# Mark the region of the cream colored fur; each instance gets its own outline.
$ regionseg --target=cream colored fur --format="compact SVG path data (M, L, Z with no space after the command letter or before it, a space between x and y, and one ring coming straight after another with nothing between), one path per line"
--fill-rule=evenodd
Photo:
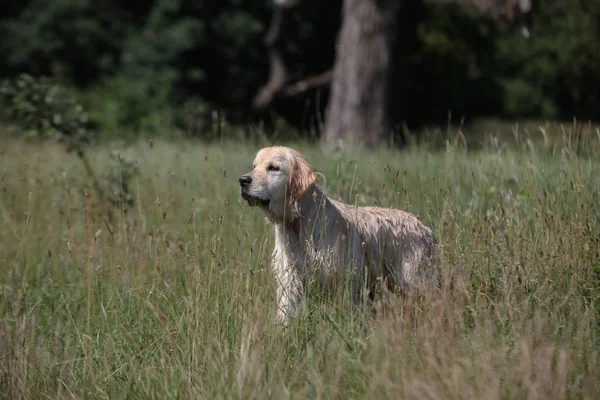
M431 230L425 226L412 214L398 210L375 207L360 207L350 205L328 198L316 184L316 177L306 159L295 150L284 147L268 147L259 151L254 161L254 170L240 178L241 194L250 204L260 206L266 213L268 220L274 224L275 242L272 265L277 285L278 318L285 323L297 313L308 286L314 282L326 290L333 290L339 282L347 283L350 295L358 299L365 288L372 294L378 280L383 279L390 286L418 286L434 275L434 255L435 239Z

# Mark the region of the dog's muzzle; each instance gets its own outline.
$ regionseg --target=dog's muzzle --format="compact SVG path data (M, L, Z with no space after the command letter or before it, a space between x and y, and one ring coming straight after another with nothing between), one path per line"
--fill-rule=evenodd
M270 200L266 199L253 195L248 192L250 185L252 182L252 177L249 175L244 175L239 178L240 188L240 193L243 198L247 201L250 206L261 205L266 207L270 204Z

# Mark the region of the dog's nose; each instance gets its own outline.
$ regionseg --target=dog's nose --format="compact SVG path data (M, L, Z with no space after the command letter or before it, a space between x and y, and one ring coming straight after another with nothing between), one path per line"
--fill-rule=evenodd
M238 179L241 187L245 187L249 185L252 181L252 178L248 175L244 175Z

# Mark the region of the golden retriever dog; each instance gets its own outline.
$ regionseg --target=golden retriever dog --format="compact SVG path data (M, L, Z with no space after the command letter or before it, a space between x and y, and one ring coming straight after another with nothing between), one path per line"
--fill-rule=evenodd
M432 231L410 213L392 209L348 205L327 197L316 184L316 177L306 158L294 149L276 146L264 148L259 151L253 163L253 170L239 178L241 196L252 206L257 206L265 211L267 219L274 225L275 243L272 263L277 289L278 319L285 324L297 313L309 284L314 283L325 289L332 289L335 283L345 282L351 296L356 299L366 288L371 298L377 281L385 281L389 287L410 287L419 286L429 278L435 276L434 248L436 242Z

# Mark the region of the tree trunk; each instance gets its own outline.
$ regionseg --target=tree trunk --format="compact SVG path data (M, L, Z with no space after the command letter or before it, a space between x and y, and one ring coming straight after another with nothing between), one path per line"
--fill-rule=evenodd
M339 34L329 102L325 120L325 127L323 139L327 145L354 144L372 148L382 144L391 132L393 122L391 114L392 85L391 87L392 68L399 13L402 5L412 0L344 0L342 15L342 26Z
M269 80L254 99L254 108L265 109L276 97L294 96L327 83L331 80L331 89L325 117L325 126L322 139L326 146L333 146L350 144L373 148L385 143L391 138L396 145L403 145L405 141L402 132L393 128L406 121L409 101L407 94L409 89L411 57L417 29L418 10L422 0L344 0L342 14L342 25L337 40L336 57L333 70L291 84L287 82L287 70L278 49L279 32L284 20L284 10L291 9L304 0L273 0L277 8L266 40L270 49L271 69ZM513 18L516 12L527 13L531 9L533 0L430 0L441 3L454 3L475 6L495 17Z

